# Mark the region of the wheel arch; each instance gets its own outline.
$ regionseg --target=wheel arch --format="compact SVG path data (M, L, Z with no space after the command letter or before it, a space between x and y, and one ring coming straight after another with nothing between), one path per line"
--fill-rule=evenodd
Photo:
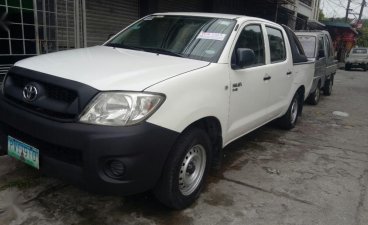
M301 85L297 90L295 93L299 93L299 105L298 103L299 111L299 115L303 114L302 113L305 97L305 89L304 85ZM320 81L319 82L320 84Z
M177 138L176 143L179 139L181 134L182 134L193 128L199 128L205 131L207 134L211 142L213 156L212 154L212 167L216 169L220 167L222 156L223 141L222 130L222 126L219 119L217 117L213 116L207 116L198 119L186 126ZM166 157L166 158L165 162L171 151L175 151L172 148L169 153Z
M209 116L198 119L186 127L183 132L184 132L194 127L200 128L206 132L211 142L213 155L213 159L212 166L216 168L220 166L222 155L223 140L222 133L222 127L219 119L213 116Z
M302 114L304 102L309 95L306 96L305 93L305 89L304 85L300 85L296 90L294 95L292 95L292 97L290 101L291 102L294 97L298 92L299 96L299 101L298 108L299 106L299 111L298 115L301 116Z

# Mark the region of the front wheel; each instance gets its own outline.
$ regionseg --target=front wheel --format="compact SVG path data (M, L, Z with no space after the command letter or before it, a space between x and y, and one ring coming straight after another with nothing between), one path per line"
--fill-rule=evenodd
M299 110L301 109L300 93L298 91L294 96L287 111L283 116L278 119L278 123L279 125L282 129L286 129L288 130L294 128L296 124L298 117L299 113L300 114Z
M161 177L154 191L156 198L165 205L171 208L178 209L182 209L187 207L195 201L199 195L202 189L204 181L211 163L212 155L210 140L206 132L198 128L193 128L184 132L179 138L170 153L166 163Z

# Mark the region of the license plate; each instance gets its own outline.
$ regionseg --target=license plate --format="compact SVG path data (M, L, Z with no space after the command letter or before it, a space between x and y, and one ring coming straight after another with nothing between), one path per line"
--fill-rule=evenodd
M10 136L8 136L8 155L17 159L35 168L39 169L39 150L36 148L16 139Z

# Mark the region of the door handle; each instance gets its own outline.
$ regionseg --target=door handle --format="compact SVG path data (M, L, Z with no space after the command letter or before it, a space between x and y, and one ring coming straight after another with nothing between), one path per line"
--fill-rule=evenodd
M263 79L264 81L271 80L271 76L270 76L267 74L266 74Z
M292 73L292 71L288 71L286 74L287 75L291 75Z

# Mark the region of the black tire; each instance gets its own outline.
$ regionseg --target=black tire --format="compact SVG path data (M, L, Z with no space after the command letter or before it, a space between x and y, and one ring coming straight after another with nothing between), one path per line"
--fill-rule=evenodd
M302 107L301 106L302 102L300 99L300 92L296 92L296 93L293 98L286 113L281 117L279 118L277 122L280 128L287 130L294 128L297 122L298 117L301 113L300 111ZM296 112L293 110L297 110Z
M332 94L333 80L333 76L331 76L331 78L326 80L325 83L323 90L323 94L326 96L330 96Z
M320 99L320 96L321 92L320 94L321 89L320 88L320 84L319 82L314 92L310 94L308 98L307 97L307 102L312 105L317 105Z
M346 71L350 71L351 69L351 65L349 64L345 64L345 69Z
M368 65L366 63L363 67L363 70L366 71L368 70Z
M157 199L165 205L171 208L178 209L182 209L187 207L193 203L197 198L202 190L204 181L208 173L208 171L211 165L212 153L210 140L206 132L198 128L191 128L183 133L178 139L168 157L160 179L154 190L154 193ZM187 186L180 182L184 179L201 172L195 171L201 167L191 166L188 159L188 155L191 160L197 156L197 160L202 162L204 167L203 174L200 179L198 178L196 183L190 190L191 184L187 185ZM199 159L198 152L201 147L204 147L200 151L205 153L205 162ZM196 160L192 165L197 164ZM182 171L185 166L186 171ZM197 152L193 151L197 150Z

